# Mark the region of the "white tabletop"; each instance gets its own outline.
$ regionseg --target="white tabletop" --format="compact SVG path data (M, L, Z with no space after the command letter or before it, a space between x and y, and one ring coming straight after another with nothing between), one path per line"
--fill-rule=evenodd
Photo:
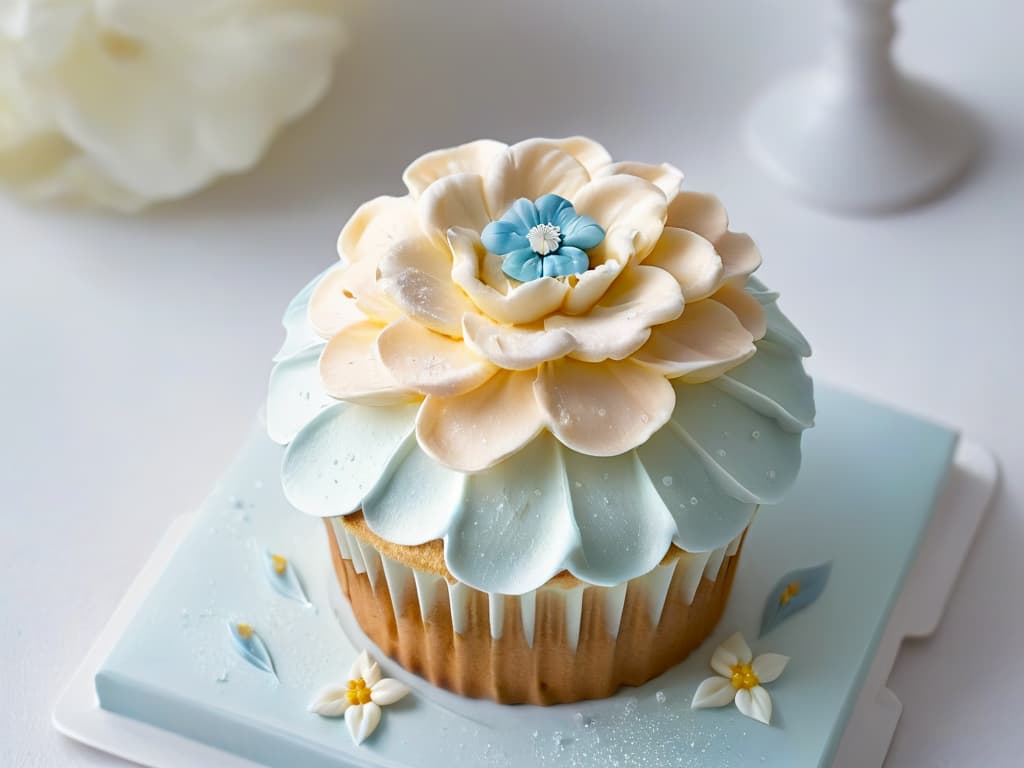
M928 207L885 219L850 220L814 212L785 198L755 170L737 140L743 109L762 86L814 57L821 13L814 0L727 0L618 2L410 3L379 0L352 7L352 42L327 103L283 135L261 167L187 200L132 218L31 209L0 202L0 337L3 440L0 483L4 487L0 651L0 737L6 765L110 765L115 761L57 736L48 723L52 703L172 518L198 504L231 459L263 398L270 358L280 339L278 316L293 292L333 258L336 233L356 204L381 192L398 192L401 168L422 151L482 136L505 139L586 133L604 142L617 158L673 162L686 171L692 187L717 191L730 209L735 227L753 233L767 259L760 276L783 293L783 307L813 341L812 373L960 428L999 454L1005 483L971 555L944 621L934 638L905 647L891 684L906 705L888 766L1015 765L1024 746L1017 696L1024 621L1018 589L1024 584L1024 427L1019 306L1024 257L1017 243L1024 215L1024 78L1018 33L1024 14L997 0L906 2L900 59L963 98L985 126L985 149L971 175L955 194Z

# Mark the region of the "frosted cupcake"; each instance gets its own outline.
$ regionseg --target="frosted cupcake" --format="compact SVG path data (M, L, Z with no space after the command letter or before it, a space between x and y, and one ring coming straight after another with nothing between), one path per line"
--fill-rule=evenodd
M457 693L511 703L547 704L607 696L623 685L639 685L681 660L712 631L724 608L748 527L759 505L778 501L799 471L801 432L813 423L812 383L802 368L809 345L776 306L777 296L751 277L761 258L750 237L728 231L725 211L715 197L681 190L682 174L672 166L613 161L601 145L580 137L505 145L488 139L422 156L405 171L406 196L376 198L356 210L339 237L340 262L312 282L289 306L284 320L288 336L271 377L268 415L269 434L287 447L281 476L286 495L297 508L325 519L335 570L360 626L381 650L415 673Z

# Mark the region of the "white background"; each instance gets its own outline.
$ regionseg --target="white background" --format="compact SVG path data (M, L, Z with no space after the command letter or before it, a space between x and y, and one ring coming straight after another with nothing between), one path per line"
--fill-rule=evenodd
M281 338L277 320L290 296L334 258L335 235L357 203L383 192L400 193L400 170L423 151L483 136L511 141L535 135L587 134L604 142L618 159L673 162L687 172L690 187L717 191L731 211L734 228L751 232L766 255L761 277L783 293L783 307L813 341L812 373L960 428L998 453L1005 473L1003 488L971 554L943 625L932 639L906 646L891 684L906 705L888 766L1018 765L1024 746L1020 701L1024 617L1020 593L1024 583L1024 427L1020 296L1024 282L1024 74L1019 7L996 0L905 2L899 59L961 97L982 122L985 144L972 173L953 195L921 209L888 218L852 220L817 213L788 200L755 170L737 140L744 108L764 84L815 58L822 3L811 0L702 0L698 2L404 2L377 0L351 8L352 41L326 104L283 135L259 170L134 218L33 209L0 202L0 499L0 761L6 765L111 765L111 759L58 737L48 723L52 703L172 518L198 504L231 458L261 403L271 357Z

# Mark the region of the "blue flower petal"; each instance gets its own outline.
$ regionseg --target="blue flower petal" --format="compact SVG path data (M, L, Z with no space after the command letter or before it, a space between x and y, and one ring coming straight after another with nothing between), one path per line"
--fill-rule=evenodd
M308 606L312 605L306 595L293 565L287 560L267 550L264 554L264 567L265 573L272 587L283 596ZM278 573L279 563L282 570Z
M763 636L798 612L809 606L818 599L826 587L833 563L829 561L812 567L791 571L784 575L769 593L764 608L759 636ZM787 593L787 588L795 584L798 590L794 593Z
M575 216L575 212L571 203L563 197L553 194L546 194L536 199L534 203L538 214L539 223L546 223L559 225L559 221L565 217L566 213Z
M554 277L578 274L586 271L589 267L589 258L585 252L572 246L562 246L559 250L543 258L543 276Z
M229 621L228 627L233 647L240 656L255 667L276 677L274 666L268 650L262 640L249 626Z
M486 249L492 253L503 255L515 250L529 247L528 240L520 225L506 220L491 221L481 232L481 240Z
M507 275L522 282L526 282L543 277L542 258L529 247L513 251L506 256L502 264L502 270Z
M501 217L501 220L516 225L517 230L524 235L534 226L541 222L535 204L527 198L519 198L512 205Z
M576 217L560 226L564 245L586 250L597 246L605 238L605 232L593 218L584 215Z

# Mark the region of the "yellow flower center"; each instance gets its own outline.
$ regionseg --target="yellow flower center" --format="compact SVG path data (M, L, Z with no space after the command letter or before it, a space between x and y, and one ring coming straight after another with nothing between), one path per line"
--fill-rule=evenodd
M370 689L366 684L364 678L358 678L354 680L349 680L347 686L346 699L350 705L362 705L370 703L371 699L371 693Z
M287 567L287 560L282 556L275 554L271 555L273 569L276 574L281 575L284 573Z
M253 630L251 625L244 623L240 623L236 625L237 633L242 639L247 640L251 638L253 634Z
M737 690L744 689L748 690L759 685L760 683L759 679L752 669L752 664L736 664L731 667L732 674L730 680L733 687Z
M102 48L111 56L118 59L132 59L140 57L144 52L144 46L140 41L114 30L107 29L100 32L99 41Z
M792 582L785 588L780 596L780 605L787 605L793 597L798 594L800 590L800 586L798 582Z

